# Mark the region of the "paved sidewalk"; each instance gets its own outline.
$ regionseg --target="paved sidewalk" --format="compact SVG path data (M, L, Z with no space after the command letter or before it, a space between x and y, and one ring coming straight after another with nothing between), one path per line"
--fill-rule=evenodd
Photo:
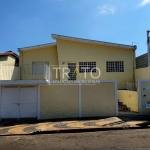
M81 120L69 121L45 122L29 124L22 124L18 125L18 124L11 126L6 126L8 127L2 126L0 126L0 135L21 135L28 134L45 133L64 132L72 131L95 130L106 130L121 129L140 128L149 128L150 126L150 121L147 119L143 120L143 118L139 118L137 117L133 118L127 117L109 117L111 118L101 119Z

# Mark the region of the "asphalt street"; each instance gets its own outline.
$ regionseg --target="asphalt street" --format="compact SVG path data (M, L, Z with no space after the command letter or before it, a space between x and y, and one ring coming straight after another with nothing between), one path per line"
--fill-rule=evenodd
M139 150L142 149L150 149L150 130L148 129L138 129L130 130L132 129L128 130L115 130L91 132L73 133L65 133L45 134L30 135L12 136L0 136L0 149L5 150L15 149L16 150L52 150L82 150L88 150L109 149L129 149L133 150L138 148Z

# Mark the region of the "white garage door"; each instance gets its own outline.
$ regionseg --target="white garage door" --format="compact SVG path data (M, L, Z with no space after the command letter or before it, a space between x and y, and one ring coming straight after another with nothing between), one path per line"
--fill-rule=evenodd
M17 87L2 87L2 96L1 111L1 117L4 118L19 118L19 106L18 108L19 100L19 88Z
M2 119L11 118L18 118L16 119L25 118L37 118L37 87L33 86L31 87L27 87L23 86L21 87L2 87L2 95L1 112L1 117Z
M20 108L19 106L20 110L19 108L20 112L20 118L36 118L37 116L37 88L35 87L21 87L20 90Z

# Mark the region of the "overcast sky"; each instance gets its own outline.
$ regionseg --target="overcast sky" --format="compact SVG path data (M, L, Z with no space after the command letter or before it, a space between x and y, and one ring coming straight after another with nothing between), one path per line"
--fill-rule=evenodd
M137 56L147 52L146 37L146 31L150 29L150 0L0 0L0 52L11 50L18 53L17 47L18 48L36 45L47 43L54 42L51 36L52 33L57 34L76 37L109 42L132 45L132 42L136 42L138 48L136 52Z

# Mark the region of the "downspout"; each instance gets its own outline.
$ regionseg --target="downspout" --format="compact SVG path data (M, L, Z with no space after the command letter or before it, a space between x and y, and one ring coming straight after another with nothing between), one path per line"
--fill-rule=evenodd
M147 48L148 56L148 79L150 79L150 36L149 35L150 31L148 29L147 32L147 40L148 50Z
M134 45L135 49L134 48L132 56L133 60L133 77L134 85L134 89L136 89L136 84L135 71L136 67L135 56L135 51L137 47L138 46Z

